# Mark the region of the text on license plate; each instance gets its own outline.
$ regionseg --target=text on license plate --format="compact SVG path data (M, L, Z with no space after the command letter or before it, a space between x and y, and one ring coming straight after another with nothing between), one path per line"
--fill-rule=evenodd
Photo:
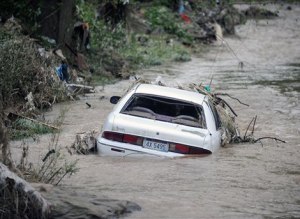
M150 149L155 150L166 152L169 150L169 144L167 143L153 141L146 139L144 139L143 143L143 147L146 148Z

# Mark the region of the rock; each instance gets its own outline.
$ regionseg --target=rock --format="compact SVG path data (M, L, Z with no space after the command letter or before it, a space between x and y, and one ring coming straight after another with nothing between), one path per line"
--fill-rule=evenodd
M216 19L217 23L221 25L224 34L234 34L235 32L235 26L244 23L246 20L244 14L241 13L236 9L232 7L226 7L222 9L221 10L218 14L217 12Z
M89 194L85 192L83 187L81 191L77 188L75 189L63 187L53 187L50 191L41 193L52 203L52 208L51 218L56 219L93 219L116 218L125 215L134 211L141 210L140 206L132 202L126 201L121 201L108 199L104 197L100 197L96 195Z
M249 18L255 18L264 19L276 17L278 16L278 13L270 11L266 9L259 8L257 7L252 6L250 7L246 10L244 12L245 16Z
M196 23L202 28L202 32L203 30L205 34L200 37L204 39L206 38L210 41L214 38L215 38L216 31L215 26L214 28L216 22L221 25L224 34L234 34L235 32L235 28L234 30L235 25L241 24L241 23L245 22L245 17L243 13L241 13L236 9L235 8L230 6L225 6L227 7L212 9L214 10L202 10L197 13Z
M223 24L225 32L229 34L234 34L235 32L235 24L233 18L230 14L228 14L224 16L223 19Z
M48 202L42 197L40 193L35 190L29 183L22 179L12 172L4 165L0 162L0 218L14 218L19 219L24 218L37 219L41 219L48 218L50 211L50 206Z
M113 51L109 52L105 52L104 55L107 58L103 59L103 64L104 70L111 73L114 77L126 79L129 77L129 63L122 57L117 53Z

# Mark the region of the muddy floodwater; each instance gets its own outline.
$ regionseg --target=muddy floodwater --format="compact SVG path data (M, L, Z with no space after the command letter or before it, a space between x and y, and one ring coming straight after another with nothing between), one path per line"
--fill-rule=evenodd
M78 159L79 172L70 178L63 180L62 185L93 194L100 194L112 198L132 201L140 205L142 209L127 216L132 219L173 218L300 218L300 108L299 104L300 76L300 6L292 5L292 10L286 10L287 5L268 5L268 8L279 12L279 17L271 20L249 20L246 25L238 26L234 37L225 37L222 45L211 46L206 53L194 57L191 62L159 66L139 73L144 79L155 80L159 75L166 84L210 83L212 77L212 91L227 93L250 105L249 107L240 104L236 101L227 97L223 97L235 110L238 115L237 119L242 136L253 116L258 115L254 137L276 137L286 141L285 144L270 140L262 140L262 143L228 145L210 156L198 158L169 159L154 157L143 158L131 157L103 157L96 155L83 156L73 155L72 159ZM113 107L109 102L109 96L121 94L133 82L129 80L98 88L96 94L85 96L79 101L58 105L45 116L50 119L57 117L61 109L67 109L60 141L62 147L68 146L74 141L76 133L92 130L100 130L106 116ZM38 146L32 146L31 150L42 154L42 149ZM86 102L93 106L88 109ZM46 140L46 135L41 141Z

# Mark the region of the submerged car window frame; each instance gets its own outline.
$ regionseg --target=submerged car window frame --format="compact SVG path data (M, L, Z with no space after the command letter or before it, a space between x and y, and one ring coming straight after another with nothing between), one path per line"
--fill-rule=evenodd
M216 108L214 103L212 101L208 100L207 103L208 101L208 105L211 110L214 117L215 122L216 130L219 130L222 126L222 124L220 116Z
M203 126L201 127L195 127L196 128L207 129L207 124L205 112L203 106L199 104L193 102L166 96L155 95L146 93L134 93L127 101L119 112L121 114L129 115L126 113L124 113L127 108L136 97L143 97L151 99L152 98L161 98L177 101L183 105L189 106L193 106L195 109L196 114L197 112L198 117L201 116L203 121L201 125ZM168 103L166 104L176 105L176 103ZM186 126L193 127L195 126L184 125ZM157 115L162 115L160 114L154 113ZM145 117L140 117L143 118L148 119ZM170 122L170 123L175 124L177 123L174 123ZM160 101L155 99L154 99L156 101ZM132 115L130 116L134 116L136 115ZM140 116L135 116L138 117Z

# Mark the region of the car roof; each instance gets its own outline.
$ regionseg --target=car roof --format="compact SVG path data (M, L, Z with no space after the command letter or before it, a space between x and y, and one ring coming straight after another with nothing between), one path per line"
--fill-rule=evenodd
M206 96L197 92L180 89L176 88L163 86L150 84L139 84L135 89L135 93L140 94L151 94L151 95L167 97L185 101L187 102L191 102L196 103L202 105L203 102Z

